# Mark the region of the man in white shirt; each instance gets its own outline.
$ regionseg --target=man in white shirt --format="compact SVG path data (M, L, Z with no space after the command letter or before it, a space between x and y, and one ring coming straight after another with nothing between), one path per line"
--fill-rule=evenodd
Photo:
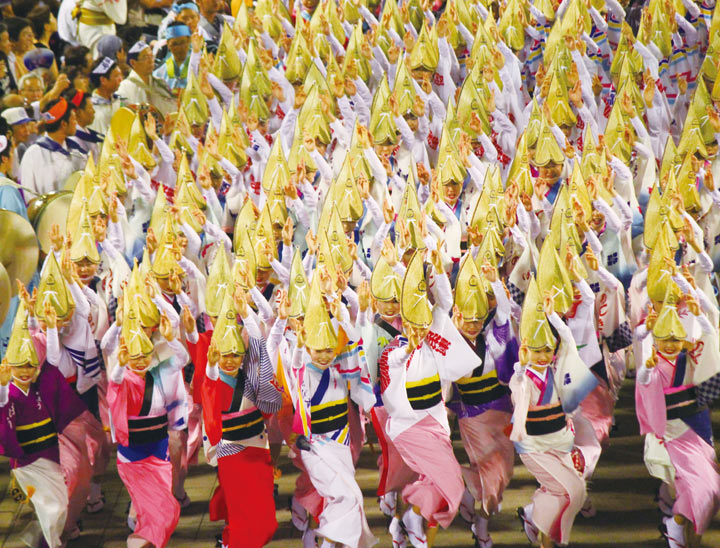
M64 182L71 173L84 167L86 160L86 156L78 152L68 150L66 143L67 137L74 135L76 130L76 118L73 105L64 98L51 100L42 115L45 134L26 150L21 163L21 184L32 193L26 199L61 189Z
M120 102L116 94L123 79L122 72L117 63L108 57L104 57L95 61L91 70L90 77L91 84L94 88L91 99L95 112L95 118L89 128L102 134L106 134L110 126L113 113L120 107Z
M33 119L29 117L25 108L21 107L13 107L2 112L2 116L10 127L14 144L14 149L12 155L12 164L11 173L14 178L18 178L20 174L20 162L24 153L34 140L34 128L36 124Z
M141 40L135 44L128 52L127 57L129 65L132 69L129 75L121 83L118 89L118 95L124 104L149 104L154 106L164 115L177 111L176 101L172 94L163 81L153 76L154 60L151 47Z

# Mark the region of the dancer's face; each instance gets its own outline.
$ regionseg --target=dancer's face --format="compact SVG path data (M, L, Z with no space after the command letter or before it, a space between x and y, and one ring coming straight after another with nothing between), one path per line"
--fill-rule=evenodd
M483 327L484 322L481 320L473 320L471 321L463 319L460 328L461 333L468 339L473 340L477 338L481 331Z
M328 367L332 362L335 356L334 349L330 348L318 350L314 349L308 349L308 352L311 358L313 364L323 369Z
M270 278L272 271L271 269L261 268L257 268L256 275L256 284L263 287L267 284Z
M667 339L662 340L656 339L655 344L659 352L669 359L674 359L680 353L683 348L684 341L680 339L672 338Z
M145 374L149 367L151 362L151 356L146 356L138 358L130 358L128 362L128 367L134 372L141 375Z
M405 119L408 125L412 132L416 132L418 128L419 124L419 121L417 117L413 114L409 113L404 116Z
M459 198L460 194L462 190L462 184L455 181L449 181L443 185L443 191L445 202L449 205L454 205Z
M383 319L388 320L392 320L398 316L400 312L400 306L399 302L394 300L388 301L377 301L376 299L375 304L376 308Z
M562 172L562 164L556 164L551 162L544 166L538 168L539 177L549 182L554 183L560 176Z
M14 384L25 391L27 391L30 386L37 376L38 369L29 364L12 367L12 375Z
M590 223L591 227L595 232L600 231L605 224L605 218L604 214L597 210L593 210Z
M541 367L545 367L549 366L552 362L554 354L554 350L550 347L546 347L540 350L530 350L530 360L531 364Z
M86 258L81 260L76 263L77 269L78 274L83 285L87 286L91 282L95 275L98 269L99 265L95 264Z
M233 354L221 356L218 363L219 368L225 373L232 376L236 375L243 362L244 354L239 355Z

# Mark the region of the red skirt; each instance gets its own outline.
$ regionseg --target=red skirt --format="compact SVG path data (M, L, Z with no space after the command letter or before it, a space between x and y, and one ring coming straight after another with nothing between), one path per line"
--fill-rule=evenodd
M210 502L210 516L213 521L223 519L227 522L222 541L231 548L259 548L270 542L277 528L276 513L273 492L273 469L269 451L261 448L249 447L237 453L218 459L218 471L219 485Z

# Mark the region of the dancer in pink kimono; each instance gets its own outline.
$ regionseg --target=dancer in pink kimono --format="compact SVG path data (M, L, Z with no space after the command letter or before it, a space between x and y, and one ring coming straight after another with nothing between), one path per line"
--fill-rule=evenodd
M517 510L527 536L532 543L540 543L541 548L551 548L558 544L564 545L569 542L572 525L585 500L586 486L583 474L584 465L582 453L574 447L575 437L568 414L573 413L587 394L595 388L597 380L580 358L571 332L554 309L554 304L549 288L544 301L540 299L538 285L532 277L525 299L521 323L522 343L519 354L519 362L510 383L514 408L511 438L524 464L540 484L531 503Z
M698 302L691 296L684 297L686 308L701 327L701 335L693 341L686 330L677 308L679 299L670 288L658 315L652 310L646 320L647 329L652 333L652 339L647 337L643 346L643 360L637 375L636 392L636 408L641 434L653 434L663 442L674 468L676 497L671 516L664 517L662 530L670 548L700 547L700 539L720 507L720 480L716 455L713 445L709 408L698 403L695 387L720 372L720 354L718 350L718 332L700 310Z
M130 304L131 298L126 295L120 348L117 362L110 372L108 398L112 420L114 438L118 444L118 472L129 493L137 518L135 530L127 539L128 548L165 548L179 520L180 505L172 493L172 466L169 458L168 431L183 429L187 423L187 403L180 369L187 361L187 354L180 358L185 348L174 338L169 320L164 315L160 323L160 330L175 354L160 362L154 352L153 344L140 326L137 302Z
M472 255L468 254L462 263L456 282L453 321L468 345L483 361L475 370L455 383L455 394L448 406L457 416L462 440L471 465L462 469L471 499L461 507L461 514L466 506L472 521L472 530L476 548L491 548L492 542L488 529L489 517L498 512L504 490L512 477L514 461L514 448L505 431L509 427L512 414L512 406L507 385L512 374L512 366L517 360L517 341L510 322L510 303L496 268L488 263L483 265L488 291L483 287L484 283ZM476 501L481 504L476 513L474 505Z
M389 416L385 429L388 437L397 449L406 465L418 475L418 479L402 489L402 502L409 506L403 516L402 521L411 544L417 548L432 547L439 526L446 528L451 524L458 510L464 489L461 470L453 452L447 415L442 396L442 383L450 383L470 373L482 364L481 359L466 343L448 315L453 302L450 284L437 251L431 253L433 269L432 287L436 305L431 309L428 300L423 256L426 251L420 250L414 253L405 272L401 301L404 336L398 346L389 352L386 369L380 371L381 377L382 397Z

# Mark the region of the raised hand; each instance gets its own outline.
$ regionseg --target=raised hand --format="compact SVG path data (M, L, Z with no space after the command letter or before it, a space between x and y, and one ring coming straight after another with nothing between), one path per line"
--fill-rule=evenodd
M590 246L586 247L585 257L586 261L589 268L594 271L597 271L599 267L599 263L598 259L592 250Z
M370 307L371 299L370 287L367 280L363 280L358 287L359 308L361 312L365 311Z
M4 358L0 364L0 385L5 386L9 384L12 379L12 370L10 366Z
M646 362L645 365L647 369L651 369L655 367L656 366L658 361L656 348L653 346L652 348L651 355Z
M50 238L53 250L56 251L61 251L64 246L64 238L61 232L58 224L52 224L50 231Z
M652 331L657 320L657 312L653 309L655 308L651 308L645 320L645 325L648 332Z
M216 365L219 361L221 356L219 351L215 342L211 342L211 343L208 349L208 354L207 356L209 365Z
M491 283L497 282L499 278L497 268L493 265L487 260L485 260L481 267L481 271L484 277Z
M57 327L57 313L56 311L49 302L45 302L43 309L43 311L45 318L45 324L48 329L53 329Z
M245 317L247 315L248 299L247 293L245 291L239 284L236 284L234 294L233 292L233 297L235 308L237 312L241 317Z
M317 252L318 247L318 243L317 239L313 234L311 228L306 234L306 241L308 248L309 253L314 256Z
M120 367L124 367L128 364L129 360L129 352L123 337L121 337L118 352L117 359L118 357L118 363Z
M463 318L458 306L454 304L453 308L453 312L452 319L453 323L459 331L463 324Z
M526 366L530 361L530 351L528 345L527 339L523 339L521 345L519 349L518 358L519 356L519 362L522 366Z
M482 242L482 235L478 227L473 225L469 225L467 229L467 234L469 239L472 246L479 247Z
M169 319L165 313L163 313L160 319L159 330L162 336L168 341L172 341L174 338L174 333L172 325Z
M182 289L182 283L180 277L177 272L173 271L170 275L169 280L169 287L172 292L176 295L181 293Z
M293 227L293 223L290 217L288 217L283 227L282 232L282 240L285 247L290 246L292 243L294 231Z
M284 289L279 289L277 297L277 304L278 302L277 310L278 318L281 320L287 320L289 316L290 308L290 302L289 298L288 291Z
M196 324L195 319L192 315L191 311L187 305L183 305L182 310L181 316L182 320L186 333L192 333L196 328Z
M543 303L543 310L548 318L554 313L554 301L552 296L550 292L546 291L544 296Z
M395 247L389 237L386 237L382 244L381 253L382 256L388 264L389 266L394 267L397 263L397 259Z
M700 307L698 302L696 298L688 294L685 298L685 302L688 309L693 316L698 316L700 313Z

